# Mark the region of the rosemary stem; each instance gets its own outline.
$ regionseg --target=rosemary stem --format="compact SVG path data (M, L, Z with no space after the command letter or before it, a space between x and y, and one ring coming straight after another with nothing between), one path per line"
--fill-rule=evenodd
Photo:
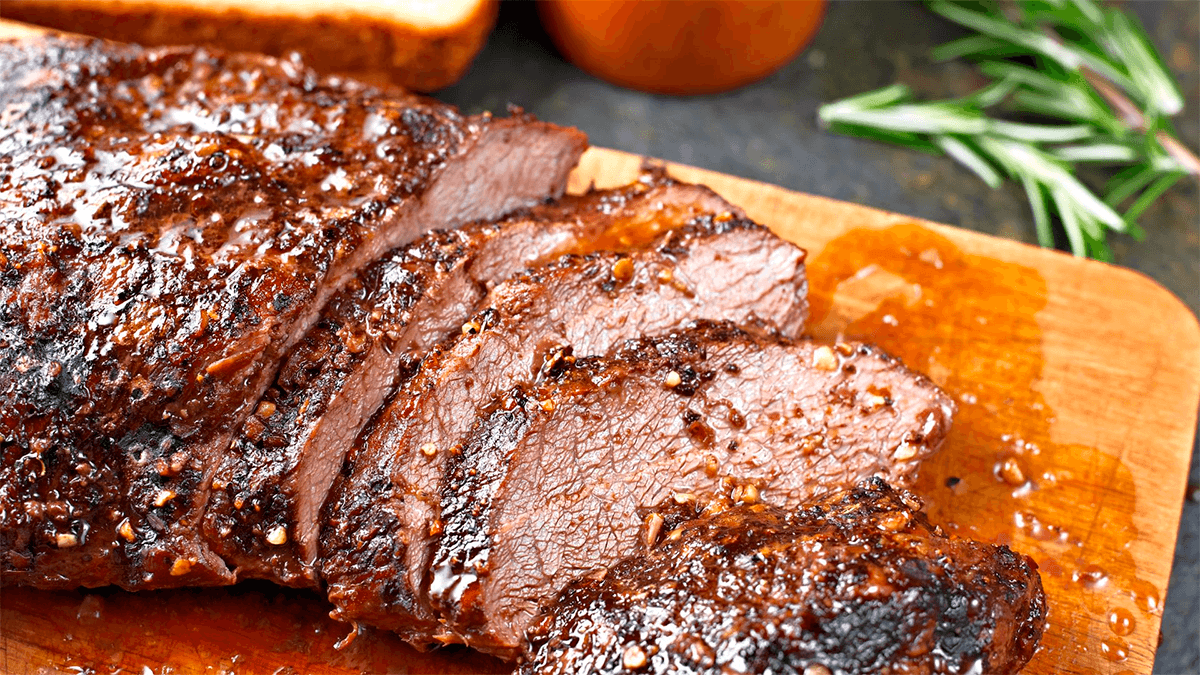
M1079 69L1081 73L1095 91L1111 105L1114 112L1134 130L1143 133L1149 132L1149 124L1144 114L1138 106L1121 92L1120 88L1111 82L1108 78L1085 65L1081 65ZM1200 159L1175 137L1164 131L1158 131L1156 138L1168 154L1183 166L1190 175L1200 177ZM1048 28L1044 32L1050 39L1061 44L1062 40L1056 32Z
M1191 176L1200 176L1200 159L1194 154L1181 142L1175 137L1165 131L1160 131L1156 134L1156 138L1165 151L1180 163L1187 171Z
M1119 87L1102 74L1084 64L1078 67L1082 75L1098 94L1107 101L1117 115L1134 130L1143 133L1149 132L1149 124L1143 112L1136 104L1123 94ZM1165 131L1160 130L1155 135L1163 149L1184 168L1189 175L1200 177L1200 159L1175 137ZM1063 44L1062 38L1052 28L1044 28L1043 33L1056 43ZM1015 11L1015 7L1005 5L1006 13Z
M1091 86L1112 106L1114 111L1134 130L1144 133L1149 130L1147 121L1141 110L1116 87L1101 75L1083 65L1080 70ZM1160 131L1155 135L1163 149L1184 167L1192 176L1200 176L1200 159L1176 138L1165 131Z

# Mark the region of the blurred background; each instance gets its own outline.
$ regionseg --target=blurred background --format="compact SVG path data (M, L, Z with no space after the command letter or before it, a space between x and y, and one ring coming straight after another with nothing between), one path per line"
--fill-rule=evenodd
M595 145L653 156L1036 244L1035 228L1024 191L1010 181L997 191L951 160L877 142L836 135L818 128L817 109L821 104L897 82L908 84L922 101L968 94L985 83L972 64L961 60L941 64L929 60L930 49L967 32L912 2L832 2L809 47L778 71L757 82L723 94L679 97L645 93L616 86L586 73L564 59L542 26L534 3L502 2L497 26L464 79L434 95L471 113L518 104L544 120L580 127ZM1140 220L1147 234L1143 242L1120 234L1109 237L1115 263L1141 271L1160 282L1200 315L1200 202L1196 181L1187 177L1168 191ZM1187 503L1184 508L1155 672L1168 675L1200 672L1200 463L1193 450ZM1180 139L1190 148L1200 147L1200 2L1143 0L1120 5L1138 15L1185 96L1186 108L1175 119Z

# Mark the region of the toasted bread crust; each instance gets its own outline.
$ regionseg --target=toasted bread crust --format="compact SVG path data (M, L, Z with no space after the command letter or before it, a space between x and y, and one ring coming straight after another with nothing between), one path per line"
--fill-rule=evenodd
M5 0L3 17L62 30L150 46L193 44L282 56L294 51L322 73L350 76L376 84L397 84L418 92L430 92L449 85L461 78L486 41L496 19L499 4L493 0L479 0L477 7L454 26L412 26L350 9L314 15L299 12L292 14L256 11L250 2L244 11L210 7L201 2L154 0L126 1L68 0Z

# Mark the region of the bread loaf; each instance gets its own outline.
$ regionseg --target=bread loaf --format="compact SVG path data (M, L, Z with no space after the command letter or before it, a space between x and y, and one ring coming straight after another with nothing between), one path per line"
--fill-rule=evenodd
M497 14L497 0L90 0L2 0L0 16L65 31L146 45L201 44L232 50L259 52L279 56L295 51L302 53L307 65L325 73L346 75L377 84L394 83L418 92L431 92L453 83L462 76L487 39Z

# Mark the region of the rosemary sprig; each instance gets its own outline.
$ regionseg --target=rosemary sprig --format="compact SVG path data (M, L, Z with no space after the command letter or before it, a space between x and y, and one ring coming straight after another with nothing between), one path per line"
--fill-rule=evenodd
M1200 174L1200 160L1177 139L1168 118L1183 109L1184 99L1138 21L1117 9L1098 5L1092 0L1023 0L1017 3L929 1L930 10L977 33L934 48L933 59L972 58L992 83L968 96L948 101L916 102L907 86L896 84L822 106L818 113L821 124L838 132L895 143L952 157L995 189L1008 177L1022 185L1029 199L1040 244L1054 246L1051 218L1056 216L1075 255L1112 259L1105 236L1109 230L1142 236L1136 219L1182 176ZM1075 176L1076 166L1084 164L1125 167L1113 176L1100 197ZM993 116L993 107L1012 114L1045 118L1056 123L1036 124Z

